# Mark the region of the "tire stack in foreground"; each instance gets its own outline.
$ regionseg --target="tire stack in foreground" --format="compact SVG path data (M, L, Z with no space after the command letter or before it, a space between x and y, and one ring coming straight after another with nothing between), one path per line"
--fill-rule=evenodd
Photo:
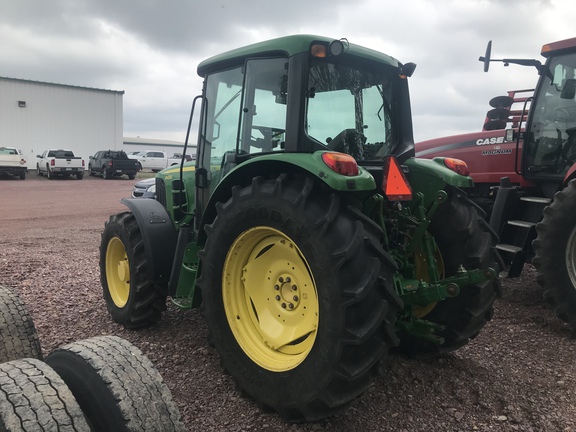
M137 348L127 341L115 336L101 336L75 342L56 349L43 359L40 343L33 322L21 300L7 288L0 285L0 430L12 432L62 431L185 431L179 412L163 379L148 358Z

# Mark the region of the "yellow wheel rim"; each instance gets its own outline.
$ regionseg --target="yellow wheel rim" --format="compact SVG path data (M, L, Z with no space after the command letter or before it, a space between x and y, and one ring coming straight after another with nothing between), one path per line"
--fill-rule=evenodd
M124 307L127 303L130 291L130 272L129 263L124 244L118 237L113 237L108 244L106 252L106 278L109 292L113 302L119 308Z
M422 280L426 282L430 282L430 278L426 256L422 251L418 250L414 254L415 275L418 280ZM413 305L412 309L413 315L417 318L421 319L428 315L436 306L438 302L433 302L425 306ZM435 263L440 278L444 278L445 272L444 264L442 256L436 245L435 248L434 255Z
M256 363L267 370L279 372L293 369L305 359L313 347L317 332L319 317L319 306L316 286L308 264L302 253L292 240L282 232L269 227L260 226L245 231L233 243L227 255L223 270L222 291L225 313L234 337L245 353Z

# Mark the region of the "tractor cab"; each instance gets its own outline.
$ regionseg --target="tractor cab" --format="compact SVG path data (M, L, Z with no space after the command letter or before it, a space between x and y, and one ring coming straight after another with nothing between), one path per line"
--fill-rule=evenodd
M305 35L277 39L243 48L208 59L199 65L198 72L205 79L203 95L204 100L198 145L198 177L196 184L202 186L198 194L197 210L207 205L207 200L224 177L238 165L264 155L280 155L331 150L352 156L360 165L381 164L388 155L395 154L401 161L414 154L408 90L406 77L413 72L415 65L409 63L403 66L392 57L350 44L345 39L337 40Z
M544 46L542 54L548 58L545 67L545 72L541 77L532 102L532 115L528 120L524 142L525 153L522 166L522 170L527 179L539 181L550 181L560 184L576 161L576 45L576 38L571 40L570 48L565 42L561 49L557 43Z
M488 43L485 56L479 58L484 64L484 71L488 71L490 62L503 62L505 66L512 64L536 67L540 76L533 98L529 98L530 106L530 115L525 108L520 119L520 126L517 134L512 130L507 131L507 141L516 141L516 150L523 143L522 161L515 170L525 178L539 183L563 184L576 169L576 80L576 37L544 45L540 54L548 59L543 66L539 60L519 59L491 59L491 42ZM522 129L522 122L526 122L525 133ZM551 187L552 192L557 188Z

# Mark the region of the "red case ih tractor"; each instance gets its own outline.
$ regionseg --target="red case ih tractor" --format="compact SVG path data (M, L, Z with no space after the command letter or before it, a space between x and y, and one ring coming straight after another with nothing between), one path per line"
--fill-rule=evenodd
M518 90L492 99L482 132L436 139L418 143L416 147L418 157L450 156L466 161L475 184L470 197L485 210L492 226L500 236L500 242L497 246L507 265L507 277L519 276L526 262L531 262L537 270L537 279L544 290L544 296L553 303L558 316L567 323L572 331L576 330L576 77L576 38L545 44L541 53L546 59L544 66L539 60L517 59L490 59L491 42L482 58L485 72L492 61L536 67L540 76L535 90Z

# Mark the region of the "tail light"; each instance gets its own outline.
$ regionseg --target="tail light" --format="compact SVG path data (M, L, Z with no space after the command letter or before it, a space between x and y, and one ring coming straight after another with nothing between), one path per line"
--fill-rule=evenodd
M339 174L346 176L356 176L359 172L357 163L355 159L351 156L347 154L334 152L327 152L322 154L322 159L325 164L333 171Z
M385 161L382 188L386 197L391 201L408 201L412 200L412 191L410 186L396 158L392 156L388 156Z
M82 159L82 166L85 167L85 161L86 160Z
M51 159L50 164L51 166L55 166L55 159Z
M451 170L463 176L468 176L470 172L466 162L463 161L459 159L451 158L444 158L444 165Z
M108 165L111 167L113 164L112 160L110 160L109 162L108 160Z

